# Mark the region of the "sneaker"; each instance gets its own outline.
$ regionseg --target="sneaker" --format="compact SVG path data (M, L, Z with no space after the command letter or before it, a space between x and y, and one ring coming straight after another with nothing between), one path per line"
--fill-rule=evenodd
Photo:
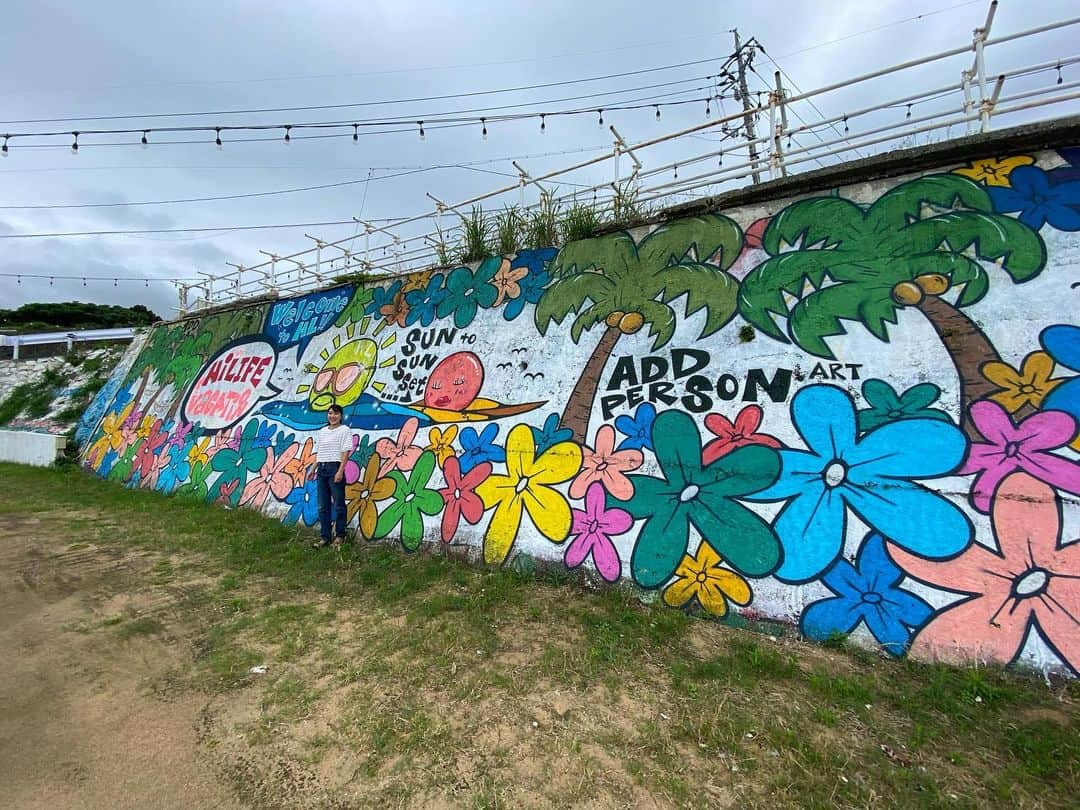
M332 543L333 547L339 548L346 542L346 538L343 536L335 537Z

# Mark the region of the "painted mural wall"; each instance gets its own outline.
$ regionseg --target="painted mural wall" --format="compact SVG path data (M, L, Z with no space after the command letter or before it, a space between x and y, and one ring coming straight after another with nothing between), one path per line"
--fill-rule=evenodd
M700 610L733 621L764 617L793 622L812 640L849 635L893 654L943 660L1016 662L1076 674L1080 662L1080 148L998 158L684 219L457 268L416 273L367 289L348 286L159 326L130 354L83 421L86 468L127 485L265 512L293 525L318 523L312 440L331 403L342 405L354 448L346 469L348 516L360 542L386 539L412 551L427 543L464 547L491 565L556 562L609 583L631 581L676 609Z

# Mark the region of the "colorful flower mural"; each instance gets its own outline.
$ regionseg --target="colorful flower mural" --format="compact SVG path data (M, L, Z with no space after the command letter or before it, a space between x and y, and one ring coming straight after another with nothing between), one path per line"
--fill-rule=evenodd
M345 467L347 517L358 538L465 548L497 566L542 560L603 584L630 581L672 607L797 622L805 637L872 639L893 656L1020 661L1080 671L1075 513L1080 487L1080 332L1077 311L1078 150L1065 145L1054 152L984 157L937 171L637 227L567 244L352 286L344 285L153 327L93 403L80 427L84 467L121 484L233 507L258 509L301 527L318 523L315 436L330 402L342 403L353 442Z

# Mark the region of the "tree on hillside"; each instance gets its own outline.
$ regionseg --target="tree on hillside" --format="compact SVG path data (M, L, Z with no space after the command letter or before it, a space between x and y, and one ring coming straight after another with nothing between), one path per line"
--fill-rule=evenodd
M40 329L84 329L146 326L161 320L157 314L142 305L127 307L71 301L63 303L30 303L13 310L0 309L0 327L16 328L25 327Z

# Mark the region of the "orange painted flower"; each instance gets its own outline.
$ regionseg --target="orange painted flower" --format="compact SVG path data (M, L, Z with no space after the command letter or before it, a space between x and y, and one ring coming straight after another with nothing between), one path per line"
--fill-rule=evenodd
M396 482L390 478L379 478L380 458L376 455L372 455L357 482L345 487L347 522L351 523L354 517L359 514L358 527L361 535L366 539L373 537L379 515L375 503L392 497L396 490Z
M315 463L316 457L313 447L313 438L308 438L293 459L285 466L285 472L291 475L297 487L302 487Z
M384 317L387 324L396 324L400 327L404 327L410 310L410 305L406 302L404 291L399 291L393 298L390 303L384 305L379 309L379 313Z
M429 269L408 274L405 278L401 293L404 294L414 290L425 290L434 272L435 271Z
M968 167L957 169L953 172L979 182L994 186L1006 186L1010 185L1008 177L1011 172L1019 166L1035 164L1035 158L1028 155L1019 155L1005 158L988 158L971 161Z
M1048 353L1038 351L1030 354L1025 358L1019 371L1004 362L995 361L986 363L981 368L982 375L1001 389L990 397L1012 414L1027 405L1037 409L1047 394L1063 381L1059 379L1049 379L1054 367L1054 361Z
M457 436L459 428L456 424L452 424L444 431L437 427L430 428L428 436L429 443L425 449L434 452L440 468L444 467L448 458L455 455L453 443Z
M519 282L527 276L530 269L526 266L511 269L509 260L504 260L492 279L491 284L497 289L497 296L492 306L497 307L505 301L518 298L522 293Z
M745 579L733 571L720 567L721 557L706 540L702 540L695 556L685 555L675 573L676 579L663 592L663 601L671 607L682 607L695 598L706 611L714 616L721 617L727 613L727 600L741 606L749 605L752 595L749 585Z
M572 483L569 492L571 498L579 499L584 497L590 485L594 482L599 482L607 492L619 500L628 500L633 494L633 485L625 474L642 466L644 456L640 450L631 448L615 451L615 429L609 425L603 425L598 429L595 440L595 450L583 446L583 459L581 471Z

